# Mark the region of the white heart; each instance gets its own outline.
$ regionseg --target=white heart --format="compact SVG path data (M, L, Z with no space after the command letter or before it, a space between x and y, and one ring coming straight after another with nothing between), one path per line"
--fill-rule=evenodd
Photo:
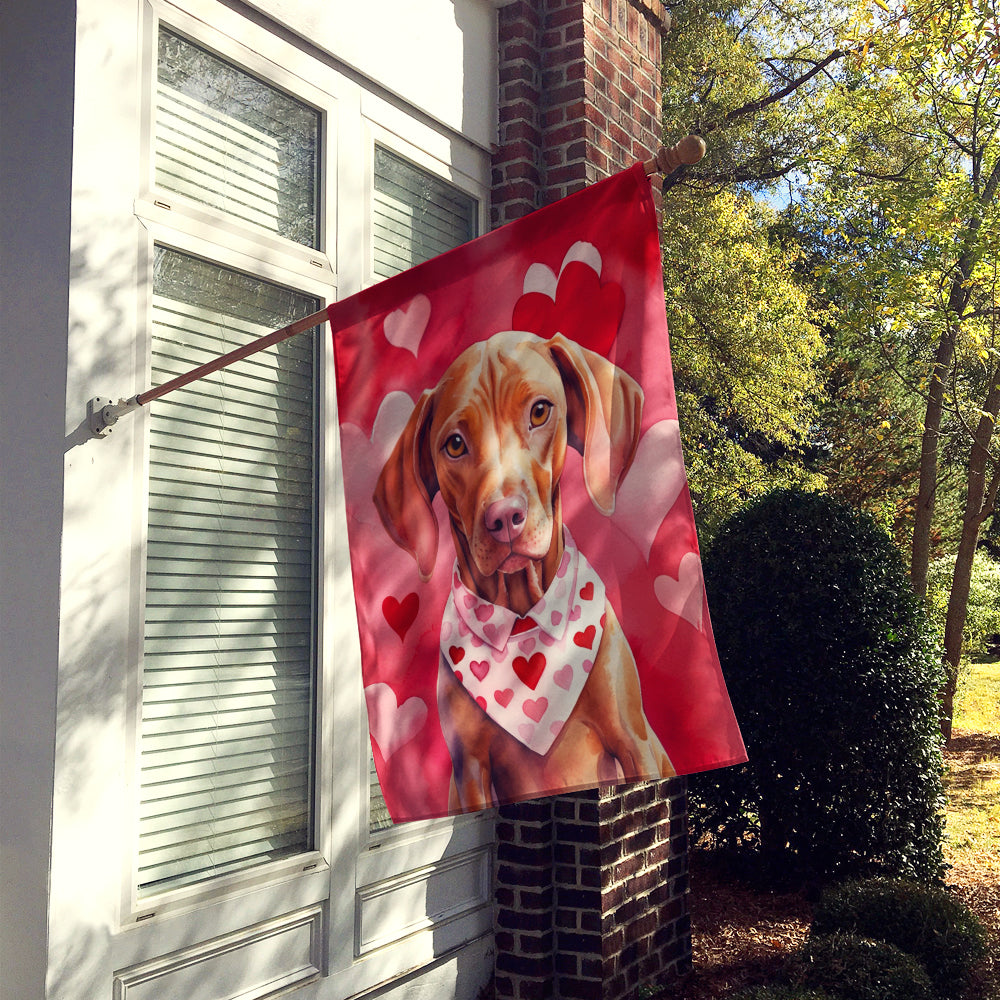
M342 424L340 430L343 466L353 472L345 484L353 515L363 522L380 526L381 521L372 501L372 496L377 478L414 408L414 403L404 391L392 391L383 398L376 416L370 438L355 424Z
M556 291L557 279L555 273L548 266L538 263L530 265L526 273L523 284L523 293L527 294L535 292L543 294L554 300Z
M572 245L563 260L560 271L560 276L570 262L578 261L587 265L600 276L603 267L603 263L599 250L590 242L578 241Z
M430 316L431 306L429 299L424 294L418 294L404 307L396 310L386 317L383 326L385 336L389 343L399 348L408 350L416 357L424 333Z
M633 464L618 490L614 515L615 524L637 544L648 562L652 546L660 527L686 484L678 420L663 420L650 427L640 441Z
M385 760L389 759L397 749L415 737L423 726L427 718L428 712L426 703L415 695L399 705L394 690L387 684L379 682L365 687L365 695L368 711L370 733Z
M701 562L697 552L691 551L684 555L679 565L677 580L665 574L657 577L654 583L654 591L658 601L663 607L689 622L697 629L702 630L704 598L704 588Z

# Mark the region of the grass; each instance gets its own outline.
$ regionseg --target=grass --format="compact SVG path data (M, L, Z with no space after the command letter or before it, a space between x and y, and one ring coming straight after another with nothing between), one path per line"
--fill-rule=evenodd
M947 763L946 788L947 796L945 857L951 867L946 877L947 883L987 926L993 949L981 972L977 995L985 1000L1000 1000L1000 959L997 954L1000 943L1000 660L973 664L961 674L956 700L953 733L945 754Z
M948 748L949 768L947 779L947 822L948 840L946 846L949 863L957 866L970 861L991 862L1000 876L1000 661L974 664L962 675L956 703L953 736Z
M963 730L1000 736L1000 660L975 663L961 673L956 702L955 726Z

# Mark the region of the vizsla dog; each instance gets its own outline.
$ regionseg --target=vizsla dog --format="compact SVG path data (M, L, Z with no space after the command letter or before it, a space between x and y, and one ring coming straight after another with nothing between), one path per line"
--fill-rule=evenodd
M607 360L558 334L547 341L526 332L508 331L467 348L449 367L435 387L423 393L379 477L373 499L390 536L415 558L423 580L431 578L436 558L439 531L431 502L439 491L448 512L457 559L442 629L438 687L439 715L453 764L450 808L458 812L613 780L673 775L672 765L645 717L635 660L600 581L563 526L560 485L567 445L582 453L584 480L591 501L605 514L613 513L616 491L635 458L644 395L635 380Z

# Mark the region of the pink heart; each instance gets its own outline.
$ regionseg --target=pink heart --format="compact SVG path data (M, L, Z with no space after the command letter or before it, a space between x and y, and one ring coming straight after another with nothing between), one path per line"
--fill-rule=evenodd
M561 612L556 611L551 613L550 620L552 625L557 627L560 623L563 616Z
M573 670L571 664L566 664L553 674L553 679L556 684L564 690L568 690L572 684Z
M564 725L564 720L558 720L550 724L550 731L554 736L558 736L562 729Z
M560 640L543 631L539 633L539 638L543 645L550 647L556 644Z
M424 294L418 294L404 308L398 309L386 317L383 326L385 336L389 343L396 347L407 350L417 357L419 346L429 321L431 306L429 299Z
M702 630L704 585L700 558L696 552L690 550L680 561L677 579L664 575L658 576L654 582L654 592L661 606L687 621L697 629Z
M574 622L580 619L582 614L582 610L581 606L575 606L571 611L569 615L569 621Z
M468 593L462 596L463 603L466 609L471 609L478 603L478 599L473 593Z
M480 622L485 622L493 615L494 606L490 604L480 603L478 607L476 607L475 614L477 618Z
M593 668L594 664L593 660L586 660L582 662L582 667L585 673L589 674Z
M370 437L356 425L343 423L340 429L343 463L356 471L356 475L345 480L346 497L352 516L363 523L374 525L384 534L380 517L372 501L372 495L379 474L414 409L413 400L404 392L396 390L389 393L383 398L378 410Z
M494 694L495 699L502 707L506 708L511 702L513 695L513 690L508 688L508 689L497 690Z
M686 482L678 421L664 420L655 424L646 431L639 443L634 462L619 488L613 517L616 526L637 544L648 563L653 543L662 523L678 498Z
M523 743L527 745L530 744L535 732L535 726L527 723L523 723L518 726L519 734Z
M543 696L536 699L526 699L522 707L524 713L535 722L539 722L547 710L548 706L548 699Z
M495 644L499 631L499 627L494 624L486 624L483 628L483 632L488 640Z
M480 661L476 660L471 660L469 666L471 671L479 681L482 681L489 671L490 667L489 661L485 660Z
M534 651L536 644L535 638L531 638L519 641L518 646L519 650L527 654L529 654Z
M365 695L368 711L370 732L384 759L388 760L398 748L413 739L424 725L428 714L427 704L417 696L411 697L399 705L394 691L390 685L380 682L365 687Z

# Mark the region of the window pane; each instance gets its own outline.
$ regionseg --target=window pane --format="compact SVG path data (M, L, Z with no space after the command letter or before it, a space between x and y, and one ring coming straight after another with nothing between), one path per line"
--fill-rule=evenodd
M177 193L251 224L312 248L318 245L319 112L161 27L159 41L155 129L155 181L160 189Z
M374 245L374 271L379 278L386 278L466 242L476 235L476 200L457 188L380 147L375 148Z
M477 235L477 201L468 194L376 145L373 218L374 244L374 271L379 278L387 278L468 241ZM374 760L369 757L369 832L375 832L393 825L378 783Z
M142 894L187 884L310 849L314 695L315 425L315 330L287 340L150 404L150 470L142 708L139 885ZM311 297L163 248L157 248L154 265L152 383L157 384L318 309Z

